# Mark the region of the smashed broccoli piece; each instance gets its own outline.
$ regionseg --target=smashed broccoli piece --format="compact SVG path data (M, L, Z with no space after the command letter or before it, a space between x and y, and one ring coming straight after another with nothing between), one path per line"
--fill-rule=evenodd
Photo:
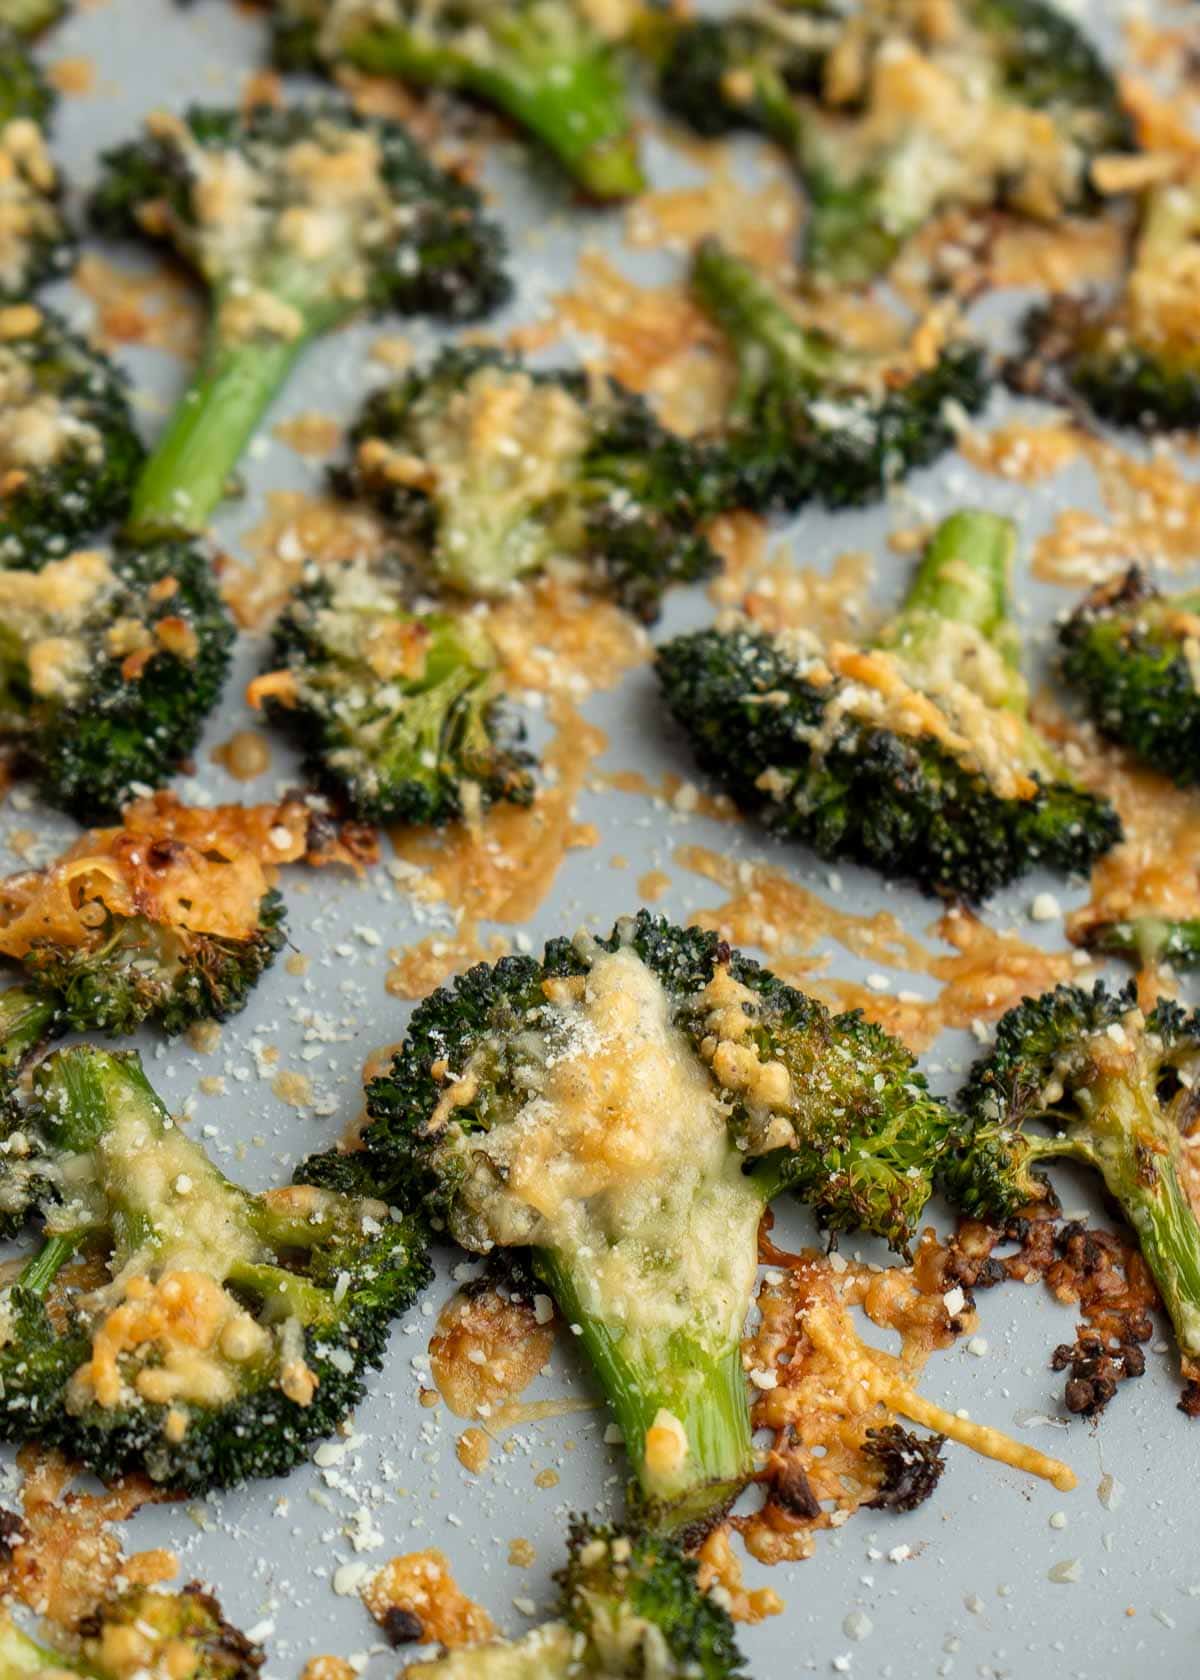
M105 1600L79 1622L72 1638L49 1649L22 1632L7 1611L0 1611L0 1674L7 1680L60 1680L64 1675L79 1674L90 1680L176 1680L185 1662L190 1680L255 1680L265 1658L261 1649L223 1618L218 1602L193 1582L176 1593L133 1586Z
M823 858L847 857L934 891L981 899L1038 865L1082 873L1121 837L1120 821L1108 803L1078 787L1031 724L1008 585L1016 537L1010 521L967 510L948 517L934 532L900 612L864 647L821 642L804 630L770 636L750 624L683 635L659 649L656 668L667 705L688 735L700 760L742 807L759 812L775 830L808 843Z
M403 580L352 563L306 582L276 623L271 670L250 685L249 699L295 729L306 747L306 765L311 774L358 817L368 821L441 824L498 799L527 803L533 791L518 733L506 724L498 704L494 653L484 631L467 616L409 611Z
M69 9L69 0L0 0L0 31L8 31L17 36L28 39L38 35L65 16Z
M894 352L860 351L797 319L782 292L751 264L708 238L696 250L690 279L696 299L729 338L737 363L737 382L731 408L714 447L734 488L730 498L754 509L794 508L813 498L835 508L880 499L896 481L953 447L956 421L984 406L990 381L984 350L965 339L948 337L930 350L921 334Z
M681 23L666 54L659 81L666 106L701 134L716 135L738 127L756 128L780 144L801 174L810 201L802 260L813 279L841 285L868 282L888 268L907 241L936 213L952 208L983 210L996 205L1045 222L1092 202L1088 170L1094 156L1131 146L1130 128L1112 75L1076 24L1043 0L962 0L933 14L913 0L879 0L854 9L765 6L731 20Z
M1 1296L0 1434L59 1448L106 1479L136 1468L167 1487L197 1493L287 1471L336 1428L363 1393L366 1372L380 1365L390 1323L426 1282L427 1264L420 1229L377 1200L352 1198L303 1184L252 1195L226 1179L169 1115L147 1082L137 1055L81 1047L54 1052L34 1072L34 1102L0 1169L0 1210L10 1217L25 1210L42 1225L42 1241ZM76 1254L89 1262L86 1289L64 1268Z
M374 75L394 76L408 84L463 92L497 108L548 150L585 195L596 200L620 200L636 195L645 185L617 52L618 41L584 0L511 0L501 7L492 0L441 0L432 7L423 0L273 0L275 59L287 68L351 66Z
M552 941L541 960L524 955L477 967L420 1004L389 1073L368 1087L369 1123L362 1137L366 1173L384 1194L421 1208L469 1252L527 1251L531 1269L573 1328L616 1415L650 1520L664 1529L704 1533L736 1497L754 1466L740 1339L755 1285L758 1226L769 1200L784 1187L793 1190L831 1231L869 1229L903 1251L915 1231L949 1127L949 1112L929 1094L906 1049L856 1013L835 1016L704 931L677 929L643 911L600 941L588 935ZM347 1157L333 1154L308 1164L306 1176L336 1183Z
M144 546L120 542L111 552L83 551L42 564L39 570L0 570L0 738L32 769L43 797L85 821L116 815L131 798L164 784L198 740L206 717L217 701L228 667L235 633L205 556L198 548L178 541Z
M959 1100L966 1117L962 1145L945 1157L941 1183L950 1199L971 1216L1000 1223L1049 1192L1038 1165L1054 1158L1077 1161L1096 1169L1133 1230L1173 1324L1186 1368L1200 1365L1200 1228L1183 1181L1182 1136L1189 1130L1194 1106L1193 1086L1200 1063L1200 1018L1161 998L1148 1014L1138 1009L1134 984L1115 994L1098 982L1092 991L1066 986L1021 1003L999 1021L992 1051L976 1063ZM1026 1129L1039 1121L1051 1129L1046 1134Z
M27 303L0 308L0 566L41 566L47 558L61 558L73 539L101 529L123 515L144 453L131 416L126 380L107 358L69 331L55 315Z
M400 541L409 546L439 582L470 595L495 596L554 560L575 561L635 615L651 623L669 584L703 578L716 569L716 556L696 525L720 505L724 484L704 449L663 429L642 400L611 381L591 379L582 372L528 370L519 360L490 350L455 348L370 397L350 434L353 462L334 476L337 488L378 505Z
M56 97L22 42L0 23L0 305L24 302L33 288L65 272L73 258L73 242L59 203L61 183L46 146L46 132ZM0 308L0 325L5 313Z
M194 269L211 291L211 320L198 371L136 484L130 526L141 534L200 531L223 496L247 442L305 346L365 309L429 314L461 322L488 312L508 296L502 234L483 216L475 189L433 165L401 126L331 104L249 112L193 108L182 118L162 111L148 118L144 137L108 153L92 204L93 222L110 235L147 235L165 242Z
M644 1680L734 1680L745 1672L729 1613L697 1585L697 1564L664 1537L574 1519L569 1535L567 1564L555 1577L558 1589L555 1618L515 1641L494 1641L454 1650L431 1662L412 1665L405 1672L414 1680L586 1680L608 1680L617 1674Z

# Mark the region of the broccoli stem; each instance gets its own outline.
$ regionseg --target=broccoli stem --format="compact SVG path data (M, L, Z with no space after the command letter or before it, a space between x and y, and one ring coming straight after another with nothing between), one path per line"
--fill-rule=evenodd
M17 1680L24 1676L39 1674L51 1675L64 1671L86 1674L90 1672L86 1667L59 1652L42 1647L17 1627L8 1612L0 1612L0 1680Z
M1020 672L1020 641L1010 612L1010 583L1017 536L1010 520L979 510L964 510L951 515L937 527L923 554L899 614L885 628L876 641L879 646L918 656L924 643L937 643L948 621L977 631L995 648L1014 678L1005 703L1021 713L1026 709L1026 687Z
M215 509L227 493L234 469L254 431L311 336L307 331L292 338L268 335L230 343L214 328L186 395L175 411L166 431L143 468L134 493L127 529L138 540L202 532ZM220 316L220 297L215 300L215 320Z
M648 1507L647 1519L656 1528L677 1533L710 1522L721 1515L745 1485L755 1468L746 1381L739 1337L714 1350L698 1328L695 1337L677 1329L653 1356L634 1357L630 1348L633 1338L586 1311L581 1298L587 1264L551 1250L536 1250L533 1265L569 1325L574 1328L611 1405ZM647 1436L664 1411L678 1422L687 1441L687 1453L675 1468L657 1470L647 1463Z
M40 1299L44 1297L57 1275L72 1257L87 1234L87 1227L49 1237L25 1265L17 1279L19 1287Z
M1189 969L1200 966L1200 920L1171 921L1148 915L1126 920L1100 924L1087 930L1084 942L1088 949L1108 955L1120 955L1134 958L1139 964L1168 963L1178 969Z

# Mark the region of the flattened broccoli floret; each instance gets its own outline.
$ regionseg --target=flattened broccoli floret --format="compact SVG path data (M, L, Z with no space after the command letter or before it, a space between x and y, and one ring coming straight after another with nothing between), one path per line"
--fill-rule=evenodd
M603 11L580 0L448 0L431 7L422 0L274 0L275 58L287 68L352 66L375 75L393 76L412 85L461 91L496 107L543 145L587 196L600 200L625 199L638 193L644 185L621 69L617 61L618 34L606 29Z
M894 352L865 352L846 346L819 328L803 325L790 308L784 294L750 264L708 238L698 247L692 267L692 288L699 302L728 335L737 361L738 383L723 433L712 442L740 502L757 509L794 508L812 498L837 508L876 500L913 469L933 461L954 443L953 418L982 408L990 381L983 349L965 339L948 337L932 344L924 331Z
M603 1680L619 1674L644 1680L732 1680L746 1672L728 1613L698 1587L696 1562L660 1536L595 1524L576 1518L571 1524L567 1565L557 1575L556 1618L514 1642L495 1641L451 1652L434 1661L410 1666L406 1672L414 1680Z
M753 1461L740 1338L755 1283L758 1221L771 1197L791 1187L832 1231L867 1228L903 1250L913 1233L948 1135L949 1113L930 1095L906 1050L856 1013L835 1016L701 930L682 931L643 912L600 941L585 935L548 944L543 958L517 957L478 967L420 1005L389 1074L368 1087L369 1124L362 1137L366 1169L384 1193L423 1207L467 1251L528 1250L531 1267L578 1336L619 1422L641 1493L656 1525L704 1531L744 1485ZM320 1182L347 1158L334 1155L310 1164L305 1173Z
M92 220L105 232L136 237L152 230L193 268L211 292L211 320L200 366L137 484L130 524L141 533L201 530L224 494L246 443L305 346L363 310L422 312L462 322L489 311L507 298L503 236L482 214L475 189L433 165L400 125L330 104L249 112L192 108L183 118L161 112L148 119L144 137L105 155L102 180L92 199Z
M1200 427L1200 351L1197 347L1198 310L1195 277L1200 248L1200 170L1193 170L1181 179L1150 187L1143 196L1139 234L1123 289L1112 303L1063 295L1032 311L1025 325L1026 357L1017 371L1020 382L1051 389L1062 378L1103 420L1151 431Z
M312 1442L331 1433L363 1393L365 1373L379 1366L391 1321L427 1281L424 1241L415 1222L392 1216L383 1201L348 1197L302 1184L252 1195L230 1182L169 1116L147 1082L137 1055L82 1047L55 1052L35 1070L33 1104L22 1131L24 1154L10 1147L0 1168L0 1209L10 1216L26 1210L42 1224L42 1241L1 1299L0 1433L58 1447L107 1479L136 1467L166 1486L199 1493L288 1470L305 1456ZM65 1266L75 1254L89 1261L89 1285L82 1293Z
M1121 838L1119 819L1107 802L1079 788L1031 724L1008 585L1016 534L1008 520L974 511L955 514L937 527L901 610L865 648L823 643L806 631L770 636L749 625L682 636L660 648L656 666L667 705L689 736L698 756L738 803L827 858L847 857L879 869L891 878L912 878L925 890L982 898L1038 865L1081 873Z
M1035 1169L1043 1161L1063 1157L1095 1168L1133 1230L1174 1326L1188 1376L1200 1373L1200 1227L1183 1181L1183 1135L1190 1128L1200 1061L1200 1018L1161 998L1148 1014L1138 1009L1134 984L1115 994L1098 982L1092 991L1065 986L1021 1004L1000 1020L992 1052L977 1062L959 1099L967 1120L961 1147L946 1157L942 1184L953 1202L973 1216L1002 1222L1031 1200L1045 1197L1049 1190ZM1026 1131L1032 1121L1046 1124L1048 1133Z
M166 782L198 739L206 716L217 701L228 667L234 631L203 552L187 543L165 542L143 547L121 542L111 552L83 551L41 565L40 570L0 570L0 737L31 767L43 797L85 821L118 814L124 803Z
M641 399L612 382L576 372L528 370L520 361L490 350L450 349L431 365L370 396L350 435L354 460L334 477L337 488L372 500L438 581L470 595L495 595L554 560L578 561L627 608L648 623L656 618L667 586L706 577L716 566L716 556L696 525L729 499L727 487L704 449L663 429Z
M126 381L109 360L66 329L57 317L28 303L0 307L0 566L40 566L49 558L61 558L72 539L99 530L122 515L144 454L130 413Z
M61 19L69 9L69 0L0 0L0 31L6 30L26 39L36 36Z
M963 0L932 13L914 0L878 0L853 9L762 7L731 22L705 20L681 24L661 72L662 95L669 108L705 135L749 125L782 145L803 178L811 202L804 243L804 263L815 279L840 284L866 282L888 268L908 238L936 213L956 206L979 210L998 205L1046 222L1090 202L1089 166L1094 155L1130 146L1130 131L1113 78L1090 43L1067 17L1041 0Z
M295 728L307 748L306 765L316 780L342 799L356 817L375 822L444 823L497 799L527 803L533 790L517 731L500 715L495 678L496 658L486 635L468 616L408 611L404 581L354 563L307 581L276 624L271 671L250 685L249 698Z
M33 1640L18 1628L8 1612L0 1612L0 1671L7 1680L61 1680L64 1675L78 1673L92 1680L176 1680L184 1668L190 1680L254 1680L265 1659L262 1650L223 1618L218 1601L193 1582L176 1593L132 1587L104 1601L78 1623L72 1638L51 1649Z
M54 106L54 94L20 40L0 23L0 304L25 300L33 287L67 270L73 253L73 242L58 203L61 183L46 146L46 129Z

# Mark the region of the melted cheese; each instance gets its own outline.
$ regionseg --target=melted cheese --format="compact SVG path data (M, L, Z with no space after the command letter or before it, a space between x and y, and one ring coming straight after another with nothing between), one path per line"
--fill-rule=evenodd
M25 653L31 688L35 696L69 701L78 691L89 670L91 654L87 632L106 609L118 586L105 555L87 550L48 564L36 572L14 569L0 572L0 620ZM3 467L4 417L0 410L0 471Z
M24 287L34 245L58 238L62 225L52 199L58 179L40 130L32 120L16 117L0 128L0 290L19 291Z

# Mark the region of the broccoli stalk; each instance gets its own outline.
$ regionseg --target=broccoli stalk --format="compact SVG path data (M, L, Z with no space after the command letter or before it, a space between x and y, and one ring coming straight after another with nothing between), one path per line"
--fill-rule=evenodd
M915 343L890 353L858 351L799 321L781 292L765 275L709 238L697 248L692 267L692 286L698 302L728 336L737 361L738 383L721 438L713 441L741 501L754 508L795 508L812 497L837 508L883 497L890 484L940 455L954 443L953 414L979 410L986 398L989 380L982 350L964 339L947 338L931 360Z
M137 483L129 524L139 534L202 530L223 495L250 436L305 346L365 309L425 312L461 321L483 314L507 297L500 234L481 216L475 191L431 164L400 125L324 106L238 112L192 108L183 119L162 112L148 119L146 137L105 154L103 178L92 199L92 219L104 232L163 238L211 289L211 323L197 372Z
M35 1103L22 1133L26 1152L8 1151L0 1181L0 1209L10 1218L26 1210L40 1215L46 1235L5 1297L8 1333L0 1350L0 1428L11 1439L33 1438L59 1447L105 1477L138 1467L169 1487L199 1492L285 1471L337 1425L363 1392L365 1370L380 1363L389 1323L425 1282L425 1260L417 1227L390 1216L386 1204L302 1185L252 1196L229 1181L171 1119L151 1088L136 1056L83 1047L54 1053L34 1073ZM58 1299L53 1325L47 1309L63 1266L80 1250L104 1263L108 1281L84 1295Z
M218 1602L193 1582L176 1593L132 1587L103 1602L80 1622L68 1648L50 1648L35 1641L18 1627L7 1611L0 1612L0 1678L8 1680L53 1680L64 1673L82 1675L91 1680L125 1680L132 1671L152 1680L168 1680L186 1662L191 1680L254 1680L265 1659L262 1650L223 1618Z
M473 970L420 1005L389 1074L370 1085L362 1156L317 1158L305 1175L338 1184L348 1158L387 1194L420 1206L468 1252L527 1248L533 1269L575 1331L615 1413L650 1521L668 1530L702 1532L731 1504L755 1466L740 1341L755 1281L758 1227L766 1206L782 1188L794 1191L832 1231L869 1229L904 1250L928 1197L936 1162L948 1139L949 1114L928 1092L905 1049L855 1013L835 1016L701 930L682 931L643 912L602 940L552 941L541 960L521 956Z
M274 0L275 58L287 67L347 66L421 86L461 91L496 107L543 145L589 198L614 201L635 196L645 186L622 78L615 60L615 44L596 26L582 0L519 0L500 7L487 0L459 0L433 9L411 0Z
M636 1530L628 1531L575 1519L570 1528L567 1565L554 1576L558 1590L556 1617L515 1642L495 1641L452 1651L431 1662L412 1665L405 1672L414 1680L602 1680L619 1674L666 1680L734 1680L745 1671L728 1612L697 1585L697 1564L666 1539Z
M934 891L980 899L1039 864L1066 871L1082 871L1120 839L1119 819L1107 803L1077 787L1030 722L1008 589L1016 533L1009 522L987 513L966 510L937 527L900 613L864 648L822 643L804 631L771 637L749 626L684 635L660 648L656 667L666 701L704 763L742 807L760 812L774 829L808 843L825 858L849 857Z
M1138 1008L1134 985L1112 994L1099 982L1092 991L1066 986L1017 1006L999 1021L993 1050L976 1064L959 1100L966 1116L962 1145L945 1158L942 1181L949 1198L971 1215L1002 1223L1030 1201L1045 1198L1049 1190L1036 1171L1039 1163L1057 1158L1077 1161L1098 1171L1133 1230L1173 1324L1188 1375L1200 1371L1200 1227L1183 1182L1182 1136L1190 1123L1195 1075L1200 1065L1200 1018L1161 998L1147 1015ZM1046 1135L1025 1130L1034 1121L1052 1128Z

